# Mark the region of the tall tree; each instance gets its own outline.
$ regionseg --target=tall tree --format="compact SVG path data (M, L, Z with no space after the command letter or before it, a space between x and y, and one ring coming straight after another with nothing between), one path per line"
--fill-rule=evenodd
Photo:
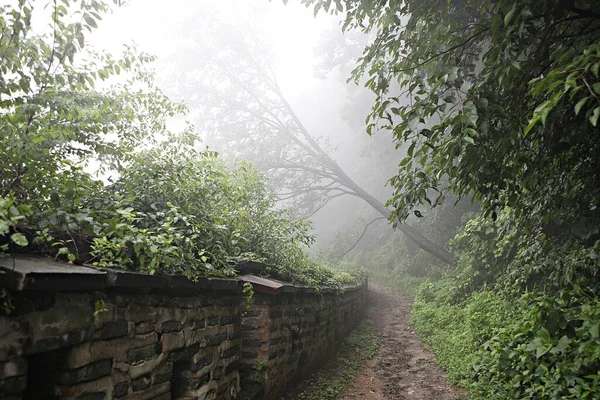
M220 25L213 22L212 35L203 37L201 32L194 32L195 40L203 40L203 46L191 45L184 54L184 59L177 60L179 65L192 67L185 73L179 73L174 85L179 93L187 98L196 117L195 121L201 130L225 144L228 151L235 156L243 155L254 161L267 172L283 200L293 201L308 214L315 212L337 197L351 195L361 199L387 219L391 213L384 204L354 181L326 151L327 143L321 138L315 137L303 123L287 100L279 85L268 48L249 33L228 25ZM453 263L453 255L442 247L430 241L412 227L402 223L396 223L398 229L422 248L447 263ZM202 54L194 53L194 48L202 49Z

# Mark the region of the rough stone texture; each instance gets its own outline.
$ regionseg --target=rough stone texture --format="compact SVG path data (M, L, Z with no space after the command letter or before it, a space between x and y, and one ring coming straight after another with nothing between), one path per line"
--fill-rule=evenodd
M232 399L230 386L235 394L240 391L238 370L225 374L239 360L240 336L234 333L241 327L239 315L243 298L239 290L223 292L207 290L185 297L180 294L173 298L167 293L142 293L134 289L115 292L76 293L51 293L50 305L41 310L34 306L21 308L23 312L0 319L0 398L11 397L78 399L158 399L203 398L212 389L216 394L220 386L228 388L225 392L218 394L215 399ZM36 299L50 295L36 292L16 292L23 304L29 296L33 305L41 303ZM107 311L94 316L94 303L99 298L104 299ZM37 388L27 388L28 374L38 374L33 381ZM56 374L38 373L47 366L56 369ZM207 326L206 319L214 315L218 324ZM219 297L228 299L223 305L216 304ZM39 363L44 360L44 364L32 369L32 363ZM239 301L232 305L231 298L236 296ZM222 316L225 324L218 323Z
M341 339L363 315L366 287L357 287L344 293L322 291L320 295L310 288L284 287L294 290L262 292L257 288L253 306L248 310L240 281L219 279L202 279L197 283L178 277L150 277L124 272L101 274L79 272L64 290L60 283L66 273L61 266L59 277L53 275L55 267L43 264L43 273L28 264L21 268L17 286L6 285L6 290L15 307L10 316L0 316L0 398L119 399L174 399L227 400L244 397L245 387L257 388L257 399L274 399L291 383L307 374L322 357L332 352ZM105 312L95 312L98 299L104 301ZM35 278L28 278L30 270L38 274ZM0 286L5 283L0 273Z
M242 319L241 334L241 356L239 369L242 377L242 387L245 397L257 399L276 399L291 385L304 377L316 367L321 361L335 350L341 341L363 317L366 310L366 286L340 293L318 294L302 292L298 293L282 293L272 296L260 295L256 296L255 303ZM251 393L245 389L254 387L259 389Z

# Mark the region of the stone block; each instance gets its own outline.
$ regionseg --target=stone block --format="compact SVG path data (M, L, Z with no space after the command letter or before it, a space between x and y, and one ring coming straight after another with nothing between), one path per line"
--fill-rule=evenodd
M151 376L147 375L142 377L141 377L132 381L132 386L133 392L137 392L145 390L151 387L152 385L152 380Z
M142 334L146 334L151 332L155 330L154 322L150 321L142 321L135 323L134 330L134 331L136 335Z
M202 318L204 319L192 319L190 322L190 327L192 330L203 329L205 328L206 324L206 319Z
M112 370L112 360L108 359L106 360L102 360L73 370L60 373L58 379L60 384L70 386L80 383L95 380L102 377L110 375Z
M186 359L192 359L196 353L198 353L201 346L197 343L190 346L180 349L169 352L168 361L173 362Z
M136 392L130 396L127 397L127 399L136 400L152 400L158 397L158 396L162 396L170 392L170 382L166 382L161 384L153 386L143 391Z
M40 338L40 339L33 342L28 345L24 346L23 351L26 355L33 355L71 346L84 342L88 337L88 330L84 328L71 331L65 333L61 333L56 336ZM34 337L38 335L33 334Z
M27 376L16 376L0 380L0 392L3 396L12 395L18 395L24 392L26 388L27 384Z
M208 336L206 338L206 344L207 346L211 346L218 345L225 340L227 340L227 332L221 332L214 335Z
M161 332L164 333L174 332L181 331L182 327L183 327L181 322L176 320L170 320L165 322L164 322L161 327Z
M106 393L104 392L94 392L92 393L86 393L81 395L76 398L78 400L105 400L106 398Z
M233 373L238 373L240 365L238 361L235 361L227 366L225 371L225 375L227 376Z
M129 382L126 381L124 382L119 383L113 387L113 397L118 398L123 397L127 395L129 391Z
M26 318L30 325L36 328L32 330L32 341L35 342L46 338L59 336L69 332L85 330L86 332L93 324L93 318L94 308L91 294L56 293L56 301L53 307L49 309L28 314Z
M214 380L219 380L223 375L223 367L217 367L212 371L211 375L211 379Z
M25 358L19 358L0 363L0 379L4 379L22 375L26 375L27 371L27 362Z
M144 375L150 374L150 373L158 368L165 361L166 357L166 353L161 353L156 357L128 367L127 371L130 378L132 379L136 379Z
M194 296L192 297L175 297L172 299L174 304L178 307L188 309L200 308L207 305L209 303L205 297L199 296Z
M117 321L106 323L102 328L101 339L106 340L118 338L122 337L127 336L128 330L128 324L126 320Z
M129 316L128 320L132 322L138 323L144 321L150 321L154 324L157 319L158 310L156 307L140 305L130 305L128 308Z
M212 354L208 354L200 358L194 363L192 368L191 369L192 372L196 372L203 369L203 368L212 364L214 360L214 358Z
M241 332L239 329L236 329L228 331L228 340L235 340L240 338L241 336Z
M236 356L240 353L240 347L236 345L225 350L221 353L221 359L224 359Z
M207 326L215 326L219 325L219 322L220 318L218 315L214 315L207 318L206 317L206 322Z
M183 332L180 331L176 332L164 333L161 338L162 348L162 352L169 352L175 349L184 347L185 344Z
M162 351L161 343L151 345L132 349L127 351L127 356L126 361L131 364L141 363L141 362L152 359Z
M132 339L122 338L106 341L99 341L91 342L90 349L93 360L97 360L111 357L118 361L126 361L127 359L129 350L133 347L139 348L140 347L149 346L158 342L158 336L156 332L152 332L144 335L137 335Z
M246 359L254 359L258 358L258 352L256 351L249 351L245 350L241 352L241 358Z

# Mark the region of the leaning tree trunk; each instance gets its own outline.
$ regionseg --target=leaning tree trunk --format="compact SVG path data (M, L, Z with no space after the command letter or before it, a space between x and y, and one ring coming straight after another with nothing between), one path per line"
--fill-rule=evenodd
M448 264L454 264L455 260L455 256L447 250L431 241L425 237L414 228L404 223L398 222L396 227L402 232L412 241L425 251L435 256L439 259ZM332 168L334 168L339 176L343 181L345 186L349 188L359 197L370 205L384 217L389 218L391 211L382 203L363 189L357 184L339 167L335 161L328 157L329 163L333 163Z
M293 110L291 106L279 91L279 95L283 103L296 123L305 139L309 142L311 147L316 151L321 162L328 166L337 176L341 183L370 205L384 217L389 218L391 211L382 203L354 182L324 150L320 146L313 138L306 129ZM397 226L407 237L425 251L435 256L439 259L447 264L454 264L455 258L452 253L428 239L415 229L408 225L398 221Z

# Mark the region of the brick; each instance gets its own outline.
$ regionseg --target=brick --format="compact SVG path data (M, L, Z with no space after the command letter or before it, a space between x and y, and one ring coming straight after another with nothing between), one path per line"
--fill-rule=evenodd
M239 346L234 346L222 352L221 357L223 359L233 357L238 355L240 351L240 350Z
M161 331L164 333L181 331L182 327L183 327L182 323L176 320L171 320L167 321L162 324Z
M136 335L149 333L150 332L154 331L155 327L153 322L149 321L140 321L142 322L137 322L135 325L134 331Z
M212 346L220 344L223 341L227 339L227 332L222 332L214 335L210 336L207 337L207 346Z
M59 373L59 381L61 384L71 386L83 382L91 381L111 374L112 370L112 360L108 359L109 360L102 360L70 371Z
M204 319L193 319L190 323L190 327L192 330L203 329L205 328L206 324L206 320Z
M152 385L152 380L150 376L144 376L139 378L132 381L132 386L133 392L137 392L145 390L151 387Z
M154 358L158 354L162 351L160 343L155 344L139 348L131 349L127 352L127 357L126 361L131 364L140 362Z
M3 395L18 395L24 392L27 385L27 376L18 376L17 377L13 377L5 379L0 380L0 393Z
M0 379L4 379L12 377L21 375L25 375L27 371L27 363L26 359L22 358L16 359L0 363Z
M129 383L127 382L121 382L114 386L113 391L113 395L116 399L117 398L123 397L128 394L129 388Z
M102 328L101 338L104 340L113 339L126 336L128 332L128 325L126 320L120 320L122 321L117 321L106 323Z

